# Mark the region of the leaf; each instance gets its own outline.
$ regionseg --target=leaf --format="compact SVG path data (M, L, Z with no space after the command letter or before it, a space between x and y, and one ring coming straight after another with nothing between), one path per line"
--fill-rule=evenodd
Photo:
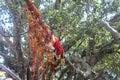
M83 1L84 0L80 0L81 4Z

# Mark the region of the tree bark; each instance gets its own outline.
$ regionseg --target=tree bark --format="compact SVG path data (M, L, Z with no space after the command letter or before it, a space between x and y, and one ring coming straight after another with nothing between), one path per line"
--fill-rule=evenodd
M20 16L18 11L15 11L11 13L15 14L14 15L14 25L16 33L17 33L15 38L14 39L15 42L14 43L17 53L17 58L16 56L17 61L17 65L19 65L20 71L19 69L20 73L20 76L22 80L25 80L25 69L24 62L23 53L21 49L21 33L20 35L21 31L21 20L18 18L22 16L21 15Z
M59 9L60 7L61 0L56 0L55 5L55 9Z
M23 17L23 15L19 13L20 12L16 9L13 9L15 8L11 6L9 2L16 3L15 6L18 6L19 4L18 5L16 0L11 1L11 0L8 2L7 0L5 1L6 3L9 7L9 9L12 14L11 16L13 17L14 30L16 35L13 40L14 41L12 45L13 45L16 52L16 60L17 64L16 62L17 68L17 72L19 72L19 75L22 80L25 80L25 76L26 72L24 71L26 71L24 63L23 53L21 47L21 33L22 29L21 31L22 24L21 20L22 21L21 17Z

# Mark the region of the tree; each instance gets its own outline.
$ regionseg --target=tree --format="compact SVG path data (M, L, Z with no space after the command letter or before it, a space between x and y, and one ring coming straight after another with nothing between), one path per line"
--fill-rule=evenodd
M120 53L119 36L119 29L120 31L119 24L119 0L65 0L56 0L56 2L53 2L49 0L45 1L39 1L35 0L35 3L42 14L43 19L47 24L49 29L60 39L62 44L64 48L66 61L63 65L59 67L58 65L57 69L58 69L54 77L52 77L58 80L60 80L64 79L65 80L87 80L85 79L100 80L98 79L106 80L110 79L115 80L119 80L120 76L119 75L119 65L120 59L119 61L120 56L119 51ZM29 70L30 65L29 63L31 59L32 55L30 54L31 52L27 43L27 19L24 12L23 3L24 1L15 0L11 0L8 2L7 0L1 2L0 10L0 32L1 36L0 42L3 42L0 46L1 52L0 54L4 57L6 61L9 61L12 65L6 63L11 69L15 69L15 67L17 67L16 71L20 76L22 80L25 80L25 75L26 77ZM8 23L9 26L5 25ZM5 14L9 16L7 16L3 15ZM44 6L43 8L40 6ZM7 17L6 19L4 18ZM20 74L23 73L25 74Z

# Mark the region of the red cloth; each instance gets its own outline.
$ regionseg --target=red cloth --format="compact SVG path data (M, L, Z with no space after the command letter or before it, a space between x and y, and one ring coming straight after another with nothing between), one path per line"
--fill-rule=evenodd
M52 71L54 72L58 71L56 69L56 65L54 63L50 62L49 61L48 66L51 66L52 67Z
M34 79L34 80L38 80L38 74L35 74Z
M58 38L56 36L55 38L55 42L54 46L58 54L58 55L62 55L64 51L64 50Z

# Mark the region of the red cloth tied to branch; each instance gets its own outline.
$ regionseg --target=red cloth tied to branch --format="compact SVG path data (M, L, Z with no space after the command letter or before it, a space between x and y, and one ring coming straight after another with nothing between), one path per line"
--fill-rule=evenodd
M58 38L56 36L55 38L55 42L54 46L58 54L59 55L63 55L64 50Z
M47 73L48 73L50 68L52 67L52 71L54 72L57 70L54 68L58 67L55 65L57 64L56 61L55 56L56 58L58 54L59 55L63 56L64 49L63 48L58 38L53 35L51 31L47 28L47 25L43 22L41 13L39 11L33 3L34 2L30 1L24 6L28 22L28 42L31 50L33 54L31 55L33 55L32 62L32 71L34 79L34 80L38 80L38 76L39 76L37 72L38 72L39 69L40 73L41 74L42 74L47 70L45 74L47 77Z

